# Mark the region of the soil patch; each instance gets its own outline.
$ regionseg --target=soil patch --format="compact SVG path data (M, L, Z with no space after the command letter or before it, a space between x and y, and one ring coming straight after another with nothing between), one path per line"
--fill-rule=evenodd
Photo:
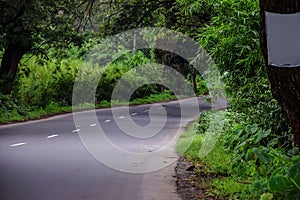
M227 198L219 198L212 195L207 194L208 188L209 187L211 187L207 184L213 179L217 177L216 175L209 173L205 172L205 170L203 166L199 165L196 166L185 158L184 157L180 157L178 161L177 165L175 169L177 176L177 191L180 197L184 200L197 200L201 199L210 200L223 200Z

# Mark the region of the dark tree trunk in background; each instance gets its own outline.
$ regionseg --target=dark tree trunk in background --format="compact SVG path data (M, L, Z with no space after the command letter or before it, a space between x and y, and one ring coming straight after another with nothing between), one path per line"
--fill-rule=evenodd
M264 57L267 67L267 71L268 75L271 85L272 92L275 99L277 100L284 111L287 118L292 128L294 136L295 142L300 146L300 66L295 68L288 68L269 66L268 63L267 45L265 19L265 11L276 13L286 14L300 12L300 0L260 0L261 16L261 46Z
M191 73L191 80L194 92L195 92L196 95L198 90L197 85L197 80L196 82L197 73L193 70Z
M166 66L170 67L176 70L185 77L187 76L186 67L186 61L179 56L175 54L171 51L171 52L158 49L156 49L155 52L156 60L157 60L162 64ZM178 9L175 4L176 4L176 0L172 0L165 3L164 7L165 11L165 28L168 29L172 30L176 27L177 19L176 13L179 13ZM179 77L176 81L177 91L175 91L179 94L183 94L184 92L184 79L180 78ZM176 48L176 41L168 41L169 43L167 44L170 49ZM163 71L163 79L168 79L168 69L165 68ZM164 92L165 87L161 85L161 92ZM166 39L169 35L165 35ZM158 42L162 42L159 40L158 38ZM164 42L166 41L161 41Z
M21 59L26 52L28 50L23 46L20 44L22 43L14 42L10 42L4 52L2 59L0 71L0 76L1 84L0 88L2 93L5 94L9 94L11 93L16 74L17 73L18 65Z

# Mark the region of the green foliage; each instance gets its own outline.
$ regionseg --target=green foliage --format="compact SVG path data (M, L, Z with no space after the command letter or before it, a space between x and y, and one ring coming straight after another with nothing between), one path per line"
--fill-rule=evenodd
M240 1L228 0L219 1L211 0L206 2L206 6L212 9L216 13L212 17L211 22L204 28L199 40L201 44L212 56L222 72L227 71L233 72L234 71L242 71L244 77L252 77L258 69L262 67L263 61L260 50L259 41L259 10L258 1L244 0Z
M259 28L260 24L259 17L259 8L258 1L245 0L236 2L232 0L224 0L220 1L210 0L203 4L207 9L214 10L211 20L203 30L199 38L200 43L210 54L213 58L223 76L230 102L231 108L240 113L244 113L245 121L250 124L258 124L260 128L266 129L270 129L277 134L285 134L289 129L286 121L278 104L273 98L271 92L270 85L265 72L264 64L260 48ZM196 5L198 1L192 1Z
M80 42L80 37L76 36L75 24L80 25L78 23L84 15L84 11L83 9L85 2L70 0L53 1L39 0L35 0L28 2L17 0L13 0L9 1L1 1L0 6L0 46L5 48L9 42L19 43L24 47L30 47L26 49L31 51L31 47L35 47L36 50L40 49L42 43L47 43L51 42L56 45L64 45L71 41L75 43Z
M45 60L36 56L32 56L28 59L24 58L24 63L20 68L18 76L18 83L14 90L14 94L19 104L27 105L30 107L45 107L52 102L56 102L62 106L71 105L72 99L72 94L75 78L79 69L83 63L80 59L72 57L58 59ZM112 92L117 82L123 75L132 69L140 65L144 65L150 63L150 59L145 57L142 52L138 51L135 55L127 54L117 60L108 66L107 66L100 79L96 95L97 101L100 102L104 100L110 101ZM78 78L78 87L80 87L84 90L91 87L86 84L90 84L92 79L99 79L101 72L101 68L83 68L85 69ZM120 88L124 91L128 89L133 85L133 86L138 82L147 82L147 73L153 77L153 73L145 68L144 75L143 77L138 76L133 73L129 73L128 77L122 79L127 83L123 83L124 87ZM131 99L141 98L158 92L158 86L154 85L147 85L135 91ZM72 48L71 51L75 51Z
M96 67L85 67L78 76L79 68L86 64L80 58L85 48L79 49L71 45L69 50L61 50L59 57L55 49L49 49L48 58L43 56L27 55L21 62L20 69L17 75L17 82L14 88L12 95L0 95L0 123L5 123L11 121L18 121L51 115L57 113L67 112L71 111L72 99L72 95L75 79L77 76L77 87L79 87L79 91L94 92L85 88L91 88L91 84L95 79L97 82L101 75L97 90L96 97L98 102L96 107L104 107L124 105L123 101L125 97L122 97L118 100L111 101L111 93L122 76L121 92L126 91L135 85L141 83L148 83L134 91L130 99L130 104L140 104L171 100L177 98L168 90L160 94L161 86L154 84L150 84L152 79L158 77L160 71L152 68L147 68L147 64L151 64L153 59L152 52L146 54L151 57L146 57L142 51L138 51L134 54L130 53L124 54L113 62L104 68ZM84 103L77 108L81 109L93 107L90 100L89 104ZM139 66L146 66L138 73L133 69Z
M273 199L273 194L269 193L263 193L265 194L261 195L260 200L269 200Z
M223 197L225 193L226 194L228 195L230 199L249 199L245 197L247 196L249 192L248 192L250 187L248 183L247 182L243 183L239 181L239 178L225 177L224 178L216 179L214 179L210 185L212 188L213 191L212 196ZM208 194L210 193L209 191Z
M150 84L153 77L157 77L160 71L152 71L154 70L146 65L151 63L153 58L148 58L144 55L142 51L138 51L134 54L128 53L115 60L114 62L108 65L102 73L103 73L99 81L96 95L98 102L105 100L109 101L117 83L121 80L118 89L120 90L116 91L118 100L125 100L128 98L127 95L131 95L130 89L135 88L136 85L146 85L137 89L132 95L130 99L142 98L151 94L158 93L159 87L154 84ZM139 66L146 66L137 71L133 69ZM121 96L124 94L125 96Z
M230 196L231 199L263 199L267 198L276 199L296 199L299 194L300 160L298 147L290 148L281 144L277 135L273 134L271 130L263 130L256 124L249 125L245 122L236 119L243 119L239 113L228 112L223 131L215 147L205 158L199 159L198 155L211 119L212 113L210 110L202 113L198 123L194 123L180 139L177 144L177 149L179 152L195 162L200 162L206 166L206 171L215 173L226 177L214 179L210 184L210 188L207 193L217 196ZM191 146L186 149L187 144Z
M202 95L207 95L209 92L209 90L208 90L206 81L200 78L200 76L197 76L196 83L197 81L197 90L198 88L197 94Z
M16 121L20 119L22 118L18 112L18 107L15 101L11 96L3 95L0 92L0 123L4 121L9 118L12 121Z
M259 18L259 8L258 1L245 0L241 1L225 0L219 1L211 0L203 4L209 9L213 9L215 13L212 17L210 23L204 28L199 40L202 46L210 53L222 74L224 72L223 80L226 84L226 87L232 109L245 114L246 120L249 124L258 124L261 128L270 129L275 133L288 132L287 122L285 121L281 110L277 103L272 97L269 83L265 73L264 64L260 48L259 27L260 23Z
M300 176L299 167L299 148L294 146L290 129L281 109L277 102L272 96L269 82L265 70L259 42L259 5L257 1L244 0L240 1L226 0L219 1L213 0L206 1L196 0L180 0L185 7L185 12L193 13L196 9L201 8L212 11L210 21L202 30L198 38L202 46L210 53L223 76L223 80L226 85L226 89L230 106L227 110L227 116L221 136L216 146L208 156L201 160L197 157L197 153L200 149L205 132L209 126L211 112L201 114L196 134L196 139L184 154L188 158L205 164L211 171L227 176L212 181L212 187L208 192L218 196L228 196L232 199L299 199L299 187ZM223 159L212 159L212 155L216 158L227 158L225 163ZM186 135L179 142L186 140Z
M157 94L153 94L147 95L142 98L136 98L131 101L130 104L134 105L137 104L144 104L158 102L174 100L175 100L178 98L174 95L173 95L171 91L166 90L165 92Z
M63 106L71 104L73 86L76 74L78 69L82 63L79 59L65 59L60 61L54 59L45 61L40 59L36 56L32 56L30 59L25 61L24 65L20 67L20 70L18 76L18 83L14 90L14 93L19 103L30 106L43 107L47 106L50 103L55 101L59 103Z
M44 108L29 107L28 105L20 104L13 98L10 96L0 94L0 124L4 123L8 123L26 120L31 119L36 119L41 117L62 113L69 112L71 111L71 107L63 107L54 102L51 102Z

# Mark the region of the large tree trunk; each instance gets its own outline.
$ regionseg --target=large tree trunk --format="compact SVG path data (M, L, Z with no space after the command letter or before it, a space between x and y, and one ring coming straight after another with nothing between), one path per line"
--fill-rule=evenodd
M19 43L17 42L10 42L4 52L2 59L0 71L0 80L1 86L0 88L2 93L6 94L10 94L12 90L13 84L16 76L18 65L21 59L26 52L26 48Z
M300 12L300 0L260 0L261 16L261 46L264 57L266 63L268 76L271 84L271 87L274 98L277 100L284 111L293 131L295 141L300 145L300 66L295 68L281 67L276 67L268 65L268 60L267 39L265 21L265 11L276 13L280 13L285 14L291 13Z

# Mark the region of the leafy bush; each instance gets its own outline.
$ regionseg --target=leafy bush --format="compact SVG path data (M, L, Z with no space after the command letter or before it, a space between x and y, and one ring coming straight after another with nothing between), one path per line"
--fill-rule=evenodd
M131 99L140 98L153 94L158 93L159 87L154 84L150 84L153 77L157 77L160 72L159 68L157 68L157 71L153 71L153 68L147 68L147 64L149 64L154 61L149 58L145 57L141 51L138 51L134 54L126 54L116 60L108 66L106 68L101 77L98 85L97 92L96 96L98 101L105 100L111 100L112 93L117 83L121 78L121 81L117 92L118 96L118 100L125 100L131 89L135 88L136 85L143 85L145 86L139 88L132 94ZM146 67L139 68L138 72L132 69L140 66L144 66ZM144 85L143 83L149 83Z
M14 95L20 104L28 105L30 107L40 107L44 108L46 106L51 102L56 102L62 105L70 105L72 98L72 92L75 78L78 68L82 63L79 59L75 60L74 59L54 60L41 60L44 62L40 62L40 58L36 56L33 56L25 62L20 68L18 75L18 83L14 90Z
M9 119L10 117L11 121L19 120L21 117L18 111L19 111L19 107L17 105L16 101L9 95L4 95L0 93L0 123L5 122L8 117Z
M0 95L0 122L7 122L13 120L20 120L29 119L48 114L69 111L72 109L65 107L72 105L72 96L75 79L77 77L77 83L78 91L84 91L86 95L88 92L92 93L92 90L87 90L91 86L90 84L99 79L96 95L96 99L100 106L107 106L111 100L112 93L117 83L122 76L122 81L119 88L120 92L119 101L123 101L126 97L121 94L128 94L131 88L137 85L143 86L133 92L130 98L133 104L145 103L149 103L161 100L167 100L175 98L168 91L160 95L161 86L151 82L153 78L159 77L160 69L153 70L153 67L147 69L147 65L151 64L153 60L153 54L147 51L147 58L142 51L138 51L134 54L130 53L124 54L109 65L105 69L100 67L86 67L78 73L81 66L90 64L85 62L79 57L82 51L74 47L68 50L61 50L59 57L54 49L49 50L48 55L50 59L46 59L44 55L37 56L29 55L23 58L20 65L16 83L12 95L8 96ZM117 99L112 103L116 105L120 104ZM140 66L146 66L139 68L138 72L134 68ZM87 104L90 108L91 101Z

